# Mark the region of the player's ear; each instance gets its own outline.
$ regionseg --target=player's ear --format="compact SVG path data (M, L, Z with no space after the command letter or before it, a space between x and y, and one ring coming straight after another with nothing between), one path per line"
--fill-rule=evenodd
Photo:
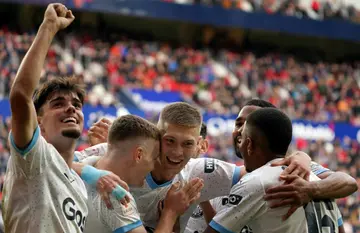
M42 117L43 116L39 115L37 117L37 122L40 128L42 136L43 135L44 135L45 132L43 127L42 126Z
M251 156L253 154L254 150L254 145L252 139L249 137L246 138L247 145L246 143L247 147L248 156Z
M136 147L133 154L133 158L136 163L139 163L140 162L142 158L144 153L144 149L140 146L139 146L137 147Z
M200 143L200 154L204 154L207 153L209 147L209 143L207 139L203 139Z

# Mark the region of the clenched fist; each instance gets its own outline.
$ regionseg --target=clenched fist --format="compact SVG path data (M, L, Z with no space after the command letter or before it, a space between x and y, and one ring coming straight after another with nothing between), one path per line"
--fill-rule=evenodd
M54 33L57 33L59 30L64 29L70 25L73 21L75 18L71 11L66 8L63 4L57 3L53 3L55 4L49 4L45 12L44 17L43 24L50 26Z

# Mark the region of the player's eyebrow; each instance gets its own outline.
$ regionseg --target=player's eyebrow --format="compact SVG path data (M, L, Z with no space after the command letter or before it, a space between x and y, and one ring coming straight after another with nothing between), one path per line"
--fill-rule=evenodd
M52 103L58 101L62 101L66 99L62 96L59 96L55 98L50 100L49 103Z

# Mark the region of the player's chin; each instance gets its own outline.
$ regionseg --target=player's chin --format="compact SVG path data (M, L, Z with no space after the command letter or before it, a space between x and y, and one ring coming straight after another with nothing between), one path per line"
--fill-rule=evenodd
M69 127L64 129L63 129L61 133L62 133L62 136L69 138L77 139L78 138L81 136L81 131L79 127Z

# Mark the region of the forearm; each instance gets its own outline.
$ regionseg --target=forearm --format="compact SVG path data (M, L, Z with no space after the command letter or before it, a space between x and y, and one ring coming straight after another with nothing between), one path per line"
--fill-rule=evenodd
M86 164L75 162L73 162L71 166L72 170L73 169L80 177L81 175L82 170L85 165Z
M20 66L12 87L11 93L21 93L25 97L29 98L31 101L33 93L37 87L39 82L41 73L48 50L54 37L56 33L52 24L48 23L43 23L40 27L35 39L27 53L24 58ZM10 97L12 96L10 93Z
M204 218L205 218L207 224L209 224L213 218L216 214L216 212L212 206L209 201L204 202L200 203L200 207L201 207L204 214Z
M171 233L173 232L173 228L176 222L177 217L178 217L176 213L173 211L165 208L162 212L161 215L159 222L155 230L155 233Z
M342 198L352 194L357 191L358 187L355 179L348 175L342 172L335 172L330 175L326 178L320 181L310 182L310 192L313 199L331 199Z
M41 72L48 49L54 36L49 24L42 24L34 41L31 47L24 58L21 64L13 84L9 97L12 116L11 122L12 126L12 134L16 147L25 148L29 143L37 126L37 120L36 113L32 99L33 94L39 82Z

